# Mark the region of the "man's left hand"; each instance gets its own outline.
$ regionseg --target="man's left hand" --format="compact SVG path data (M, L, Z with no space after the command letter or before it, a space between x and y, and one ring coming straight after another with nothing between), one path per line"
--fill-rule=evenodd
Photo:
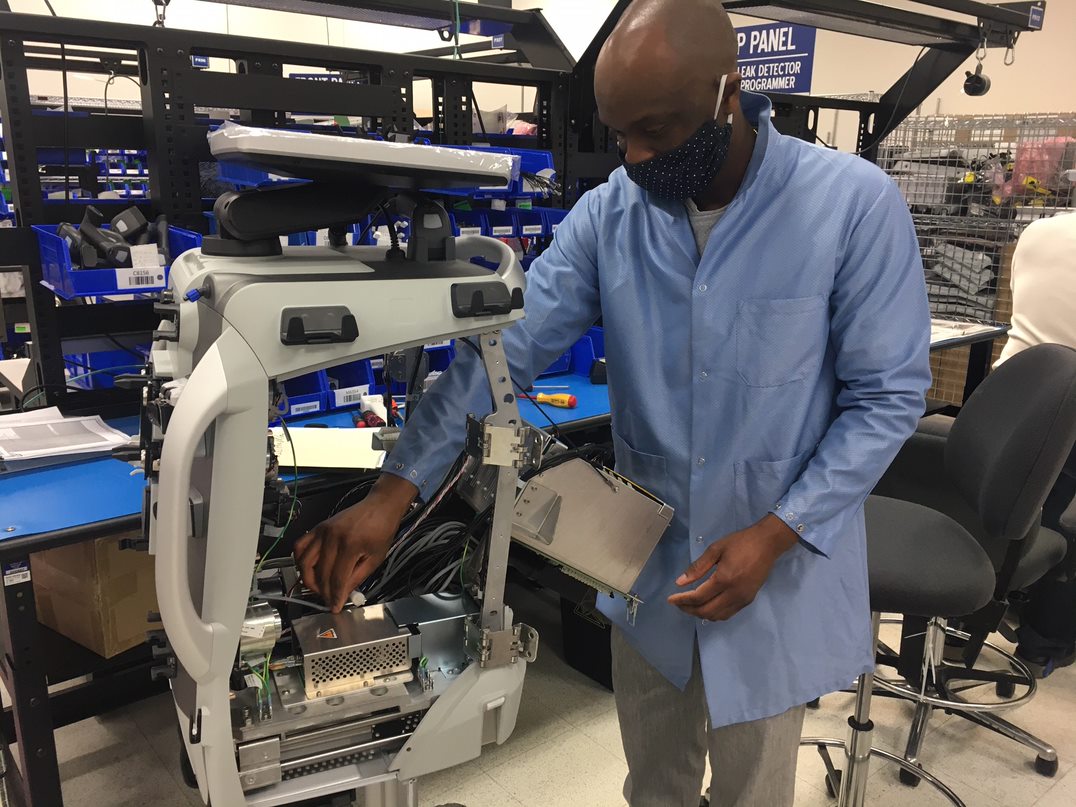
M798 543L797 534L773 514L769 514L755 525L714 542L688 569L676 582L681 587L690 586L706 577L705 581L692 590L672 595L668 601L690 615L709 621L725 621L752 603L779 557Z

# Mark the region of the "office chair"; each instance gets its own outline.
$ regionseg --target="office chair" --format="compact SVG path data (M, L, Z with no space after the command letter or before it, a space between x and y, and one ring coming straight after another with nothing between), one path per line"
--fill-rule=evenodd
M995 574L989 557L974 537L946 515L910 502L871 496L865 504L868 550L868 572L874 642L877 647L881 612L913 614L931 618L956 617L977 611L992 599ZM831 796L837 796L839 807L862 807L865 803L870 756L877 756L899 765L902 773L927 782L956 807L965 805L950 788L915 763L871 746L873 727L869 714L876 676L873 671L858 678L854 713L849 717L850 735L848 742L830 738L804 738L800 744L816 746L826 767L826 785ZM828 752L833 746L845 749L845 769L837 770Z
M994 575L993 597L982 607L960 619L960 630L947 625L940 614L904 618L900 653L880 645L879 664L896 668L900 678L876 677L875 683L888 694L914 701L916 706L905 754L906 761L917 765L926 726L933 709L940 708L1026 745L1037 753L1035 768L1043 776L1055 776L1059 764L1053 746L994 714L1029 700L1037 690L1035 676L1019 659L985 640L1002 624L1012 595L1035 582L1064 558L1067 543L1058 533L1039 526L1042 507L1076 441L1076 351L1057 345L1041 345L1019 353L990 375L970 398L954 420L928 418L905 447L874 492L878 495L904 500L945 513L975 538L990 558ZM895 535L906 530L930 530L929 525L910 519L898 524L896 511L868 523L868 538L872 547L879 531ZM1007 670L980 669L974 666L984 648L1002 657ZM970 701L963 693L991 683L1001 701ZM912 772L902 768L901 781L914 787L921 780ZM959 572L942 552L933 561L948 571ZM1017 687L1027 690L1014 698Z

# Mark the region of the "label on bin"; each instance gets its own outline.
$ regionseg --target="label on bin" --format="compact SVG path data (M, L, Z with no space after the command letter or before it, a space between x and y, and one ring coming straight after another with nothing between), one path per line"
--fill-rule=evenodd
M117 289L138 289L165 285L165 275L162 267L154 268L124 269L116 269Z
M362 396L369 393L369 385L361 385L340 389L334 391L336 406L345 406L359 402Z
M460 227L460 236L471 235L481 235L481 227Z
M161 257L156 244L148 244L146 245L136 245L131 247L131 255L132 265L135 270L140 269L159 269Z
M318 412L320 408L319 402L315 401L307 403L290 406L290 414L292 416Z
M530 225L524 225L521 232L525 235L541 235L543 231L542 225L538 224L534 224Z
M21 560L3 564L3 578L5 586L11 586L28 582L32 579L28 560Z
M494 236L512 236L514 233L514 226L494 226L491 231Z

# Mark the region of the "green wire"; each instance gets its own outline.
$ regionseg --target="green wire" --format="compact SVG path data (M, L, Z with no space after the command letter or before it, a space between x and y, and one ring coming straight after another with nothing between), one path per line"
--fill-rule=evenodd
M292 449L294 466L293 495L288 517L284 526L276 539L266 552L262 556L255 568L255 575L259 574L267 560L282 540L293 519L298 497L298 478L299 474L297 458L294 445L287 425L282 416L280 419L284 433Z

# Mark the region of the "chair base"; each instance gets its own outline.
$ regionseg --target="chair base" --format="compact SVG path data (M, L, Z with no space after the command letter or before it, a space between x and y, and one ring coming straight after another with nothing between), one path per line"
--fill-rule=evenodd
M1033 674L1021 660L989 642L983 645L1000 656L1013 672L969 669L961 665L934 663L929 687L924 691L907 682L875 675L875 683L885 695L912 701L916 706L903 761L918 767L920 750L928 721L934 709L941 709L1022 744L1036 752L1036 772L1049 778L1057 774L1058 762L1056 750L1044 741L994 713L1012 708L1028 701L1036 693L1037 683ZM997 703L967 701L959 693L975 687L992 684L999 697L1010 696L1017 686L1026 686L1025 694ZM944 636L964 640L968 639L968 634L933 621L927 631L925 646L929 649L943 630ZM896 654L883 644L879 644L882 660L891 663ZM908 786L917 786L919 781L902 770L901 781ZM954 685L960 681L974 682L960 690ZM926 694L927 690L938 694Z
M875 674L875 685L899 697L950 711L991 713L1008 710L1028 702L1037 692L1037 681L1032 671L1017 657L992 643L985 642L983 647L1001 658L1012 671L970 669L960 664L941 662L932 667L932 681L936 684L929 689L941 690L940 696L926 695L917 687L903 680ZM972 701L958 696L952 682L959 681L976 681L964 689L993 684L997 696L1004 699L997 703ZM880 642L880 663L892 665L899 654ZM947 626L943 628L945 637L966 640L970 638L968 633ZM882 619L882 624L899 624L902 620L895 618ZM1018 696L1014 693L1017 687L1026 687L1026 691Z
M963 801L943 782L931 774L897 755L872 746L869 751L871 757L877 757L898 765L901 769L903 778L905 773L915 779L916 783L923 781L935 788L940 794L956 807L966 807ZM848 773L835 768L829 753L830 748L847 749L846 741L833 738L803 738L800 742L800 746L815 746L820 754L827 769L825 784L830 796L837 799L842 789L842 780ZM840 807L863 807L864 802L851 801Z

